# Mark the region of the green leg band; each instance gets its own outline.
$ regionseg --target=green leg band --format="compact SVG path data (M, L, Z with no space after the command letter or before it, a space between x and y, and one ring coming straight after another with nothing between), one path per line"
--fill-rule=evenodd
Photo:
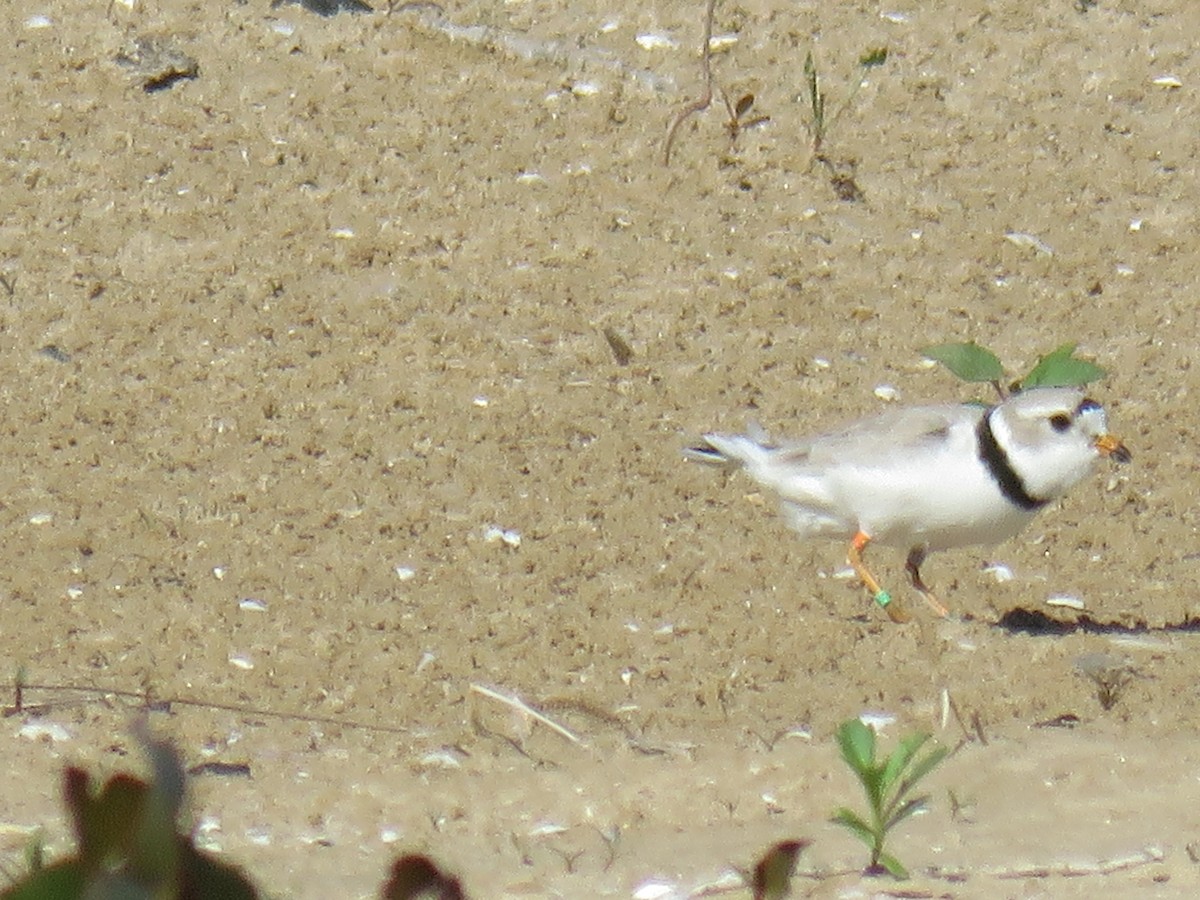
M874 600L881 608L885 608L893 601L888 592L881 590L874 596Z

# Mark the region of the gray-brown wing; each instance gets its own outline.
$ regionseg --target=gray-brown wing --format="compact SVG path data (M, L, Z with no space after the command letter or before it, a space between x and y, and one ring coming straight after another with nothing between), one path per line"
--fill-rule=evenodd
M917 450L940 446L946 442L954 425L962 423L975 427L984 411L984 407L950 404L937 406L898 408L850 424L842 429L780 447L781 458L800 464L822 468L834 464L878 464L892 458L905 457Z

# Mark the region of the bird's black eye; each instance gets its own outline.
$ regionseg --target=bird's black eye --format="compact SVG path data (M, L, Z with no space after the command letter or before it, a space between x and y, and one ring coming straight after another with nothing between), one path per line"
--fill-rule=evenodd
M1056 413L1050 417L1049 421L1053 429L1058 432L1064 432L1070 428L1072 420L1070 416L1064 413Z

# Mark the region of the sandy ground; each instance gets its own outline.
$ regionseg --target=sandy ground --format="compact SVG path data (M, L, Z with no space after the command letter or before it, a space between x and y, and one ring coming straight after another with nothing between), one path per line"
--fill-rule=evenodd
M742 2L716 10L715 86L755 102L736 130L719 101L679 128L669 166L662 161L667 123L702 91L697 4L478 3L329 17L265 2L46 2L3 6L0 115L0 368L7 423L0 471L2 654L10 677L94 691L27 690L45 709L3 719L0 833L11 873L32 829L43 825L53 850L70 846L57 794L63 763L82 762L101 774L139 766L128 691L176 701L149 719L188 760L248 763L251 778L196 777L190 811L204 843L249 870L273 897L370 896L397 852L428 851L482 897L628 897L660 878L668 897L732 881L729 874L781 837L809 837L798 895L865 896L897 886L861 876L863 849L827 821L834 806L858 801L832 740L838 722L869 710L894 716L883 742L921 728L960 750L930 780L931 810L894 836L915 897L1192 897L1200 891L1194 844L1200 841L1197 542L1197 142L1200 10L1192 1L920 4ZM775 434L802 434L881 408L881 385L908 401L970 399L970 391L920 361L922 345L970 338L990 346L1017 372L1068 339L1112 373L1095 391L1136 460L1100 471L1007 545L935 555L924 571L956 614L942 622L907 596L917 621L893 626L843 574L843 546L797 541L749 482L683 463L678 452L698 432L756 421ZM830 105L821 161L814 158L803 66L811 49ZM1129 677L1109 710L1078 663L1098 653ZM516 694L574 732L577 744L475 690ZM882 549L872 561L899 595L903 559ZM859 56L877 46L890 54L855 94ZM1045 601L1065 596L1084 602L1082 614ZM1070 714L1074 728L1037 726Z

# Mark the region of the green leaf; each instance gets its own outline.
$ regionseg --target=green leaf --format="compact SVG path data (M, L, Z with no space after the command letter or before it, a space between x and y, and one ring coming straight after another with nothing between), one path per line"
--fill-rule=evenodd
M1103 368L1073 355L1077 345L1073 343L1068 343L1041 357L1037 365L1021 382L1021 390L1037 387L1079 387L1101 379L1107 374Z
M857 814L847 808L838 808L834 815L834 822L845 827L854 834L869 848L873 851L879 842L878 838L874 830Z
M837 732L837 737L844 760L866 784L864 775L872 770L874 766L876 740L874 731L860 720L855 718L842 723Z
M465 895L458 879L444 872L428 857L418 854L410 854L399 858L393 864L389 880L382 891L382 900L416 900L420 898L435 897L447 900L464 900Z
M999 359L990 351L972 342L965 343L948 343L926 347L921 351L924 356L942 364L960 379L969 382L997 382L1003 379L1004 371Z
M780 842L771 847L755 866L752 886L754 900L782 900L790 894L790 884L800 854L811 841L791 839Z
M889 830L896 825L915 814L927 808L929 798L928 794L905 801L900 808L890 815L885 824L885 829Z
M180 838L180 848L179 897L208 898L219 897L225 900L257 900L259 893L249 879L236 867L205 852L197 849L188 841Z
M880 853L879 862L892 876L898 880L907 880L909 877L909 872L900 862L895 856L887 853Z
M888 49L884 46L867 50L859 59L859 64L864 68L871 68L881 66L886 62L888 55Z
M19 882L6 889L1 896L6 900L59 900L83 897L87 883L83 863L77 858L72 858L33 873Z
M949 748L941 747L933 750L923 759L915 765L905 778L901 788L902 792L906 792L910 790L944 760L949 754Z
M127 774L114 775L94 797L90 777L80 768L68 767L64 775L64 792L74 823L81 863L88 872L97 871L123 864L128 857L135 838L134 826L143 815L148 787L143 781Z
M37 873L46 867L45 833L42 828L38 828L27 842L25 849L25 858L26 866L31 873Z
M897 783L900 777L921 747L932 736L926 733L916 733L903 739L890 756L883 774L883 783L887 789Z
M824 123L825 97L819 86L819 77L814 59L810 50L806 56L804 67L804 72L809 91L810 111L813 118L812 126L818 135L824 131Z

